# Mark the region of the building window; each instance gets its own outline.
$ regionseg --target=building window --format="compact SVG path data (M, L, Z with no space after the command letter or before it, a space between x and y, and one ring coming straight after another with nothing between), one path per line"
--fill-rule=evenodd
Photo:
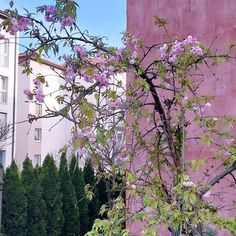
M1 40L0 43L0 66L3 67L8 67L9 65L9 40L5 39L6 40Z
M0 122L1 126L4 125L8 124L7 123L7 114L5 113L0 112Z
M0 142L6 140L9 132L9 126L7 124L7 114L5 113L1 113L0 111ZM2 144L1 142L0 145Z
M33 166L41 166L41 155L39 154L34 154L34 157L32 163L33 161Z
M7 78L3 76L0 76L0 103L6 104L7 102Z
M35 114L39 116L42 115L42 104L35 103Z
M0 150L0 163L3 167L5 165L5 161L6 151L4 150Z
M38 128L35 128L35 133L34 140L40 142L42 138L42 129Z
M117 133L117 137L118 143L121 143L119 144L123 143L123 132L118 131Z

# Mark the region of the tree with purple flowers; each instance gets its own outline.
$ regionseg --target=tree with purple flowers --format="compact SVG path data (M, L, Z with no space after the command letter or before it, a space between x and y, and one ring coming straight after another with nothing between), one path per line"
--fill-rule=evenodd
M47 110L47 114L40 118L60 116L73 123L71 148L77 151L79 157L90 156L95 169L101 167L110 183L113 176L126 176L126 182L119 187L120 194L101 207L100 214L106 214L107 219L96 219L91 230L85 235L90 236L102 233L106 235L129 235L133 224L143 224L141 235L150 236L165 233L172 236L189 235L206 235L208 227L226 230L232 234L236 233L236 222L232 214L227 217L221 217L222 207L217 199L228 199L227 205L234 206L228 194L235 194L236 146L235 135L232 128L236 124L236 119L228 115L220 116L214 112L214 94L204 94L202 89L205 85L205 73L215 78L216 65L222 66L229 61L236 60L233 56L235 44L230 44L222 54L217 54L189 34L187 38L171 39L166 42L158 42L153 45L147 45L143 40L126 32L123 38L124 48L109 47L105 44L102 37L93 36L78 26L76 22L78 4L72 0L57 0L53 6L40 6L36 9L37 15L27 12L23 17L13 7L5 12L10 16L0 25L13 35L21 32L34 39L33 43L26 45L26 56L40 63L43 57L50 57L62 61L64 70L60 87L61 95L54 98L63 106L58 110ZM42 87L51 84L44 75L39 75L34 82L34 89L25 88L24 93L31 102L43 103L45 96ZM117 144L120 125L126 136L126 148L120 150L117 155L113 155ZM166 20L154 16L154 24L166 33ZM92 186L86 185L85 190L89 201L95 196ZM125 72L130 78L126 85L120 77ZM26 60L24 73L33 73ZM45 20L40 20L36 18L40 13ZM219 191L219 184L224 191ZM93 97L95 102L90 102Z

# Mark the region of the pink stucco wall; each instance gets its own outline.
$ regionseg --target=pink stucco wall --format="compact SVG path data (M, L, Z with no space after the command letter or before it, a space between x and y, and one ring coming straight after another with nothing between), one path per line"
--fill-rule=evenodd
M221 51L229 41L235 41L236 37L236 0L127 0L127 31L145 40L145 44L149 46L157 42L162 42L169 39L161 30L154 26L153 21L153 15L164 18L168 21L167 29L171 38L176 36L183 38L189 35L193 35L208 46L213 42L212 49L217 49ZM206 80L202 92L212 95L216 95L216 99L214 103L214 114L219 115L229 114L236 117L236 81L235 77L236 71L234 61L224 66L214 69L219 80L216 81L210 73L206 73ZM189 159L196 159L196 154L200 153L207 156L212 151L200 149L195 144L190 144L187 154ZM137 236L141 235L142 223L130 223L128 226L133 234L131 234ZM236 195L235 191L231 190L227 190L224 199L219 201L230 202L234 200ZM221 215L226 217L231 216L236 216L236 211L222 211ZM219 232L218 236L223 236L230 235L225 232ZM224 183L222 182L217 187L219 192ZM193 178L200 179L199 173L196 173ZM129 208L135 208L137 203L131 204ZM149 59L151 60L156 55L152 55ZM232 132L236 131L235 126ZM219 200L215 200L218 205ZM131 76L127 78L132 80ZM211 175L217 174L212 172Z

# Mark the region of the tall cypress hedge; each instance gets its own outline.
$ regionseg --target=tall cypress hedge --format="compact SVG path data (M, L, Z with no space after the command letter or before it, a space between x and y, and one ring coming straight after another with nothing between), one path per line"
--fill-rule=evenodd
M25 194L24 188L21 181L16 163L13 161L9 168L6 169L6 173L4 177L3 203L2 221L4 232L7 236L23 236L27 235L27 200Z
M107 194L105 190L105 181L101 179L97 181L93 167L89 159L85 165L84 170L80 169L75 156L72 157L69 168L67 161L65 152L61 157L59 172L52 156L47 155L43 163L42 167L33 168L31 160L27 157L23 164L23 169L20 176L16 163L14 161L7 170L4 179L3 204L3 225L4 233L8 236L42 236L70 236L75 235L82 236L86 234L91 228L95 219L99 217L99 209L102 204L106 203L107 199ZM88 183L92 188L94 195L93 199L90 201L86 198L85 187Z
M87 233L89 224L88 209L88 199L86 198L85 189L85 184L84 180L83 171L79 168L76 157L74 156L73 156L70 163L70 167L69 169L71 178L74 185L75 190L77 199L77 204L79 208L80 214L80 235L83 235Z
M90 200L88 204L89 218L89 229L91 229L95 219L97 219L99 215L100 206L99 199L99 195L96 183L96 180L94 171L91 161L88 159L85 164L84 171L84 178L85 184L89 184L92 188L94 195L94 196L91 201Z
M42 198L42 189L40 183L37 178L36 175L34 168L33 168L31 160L27 157L23 163L23 169L21 175L22 182L25 190L25 194L27 199L27 223L26 227L28 236L39 235L43 236L46 235L46 223L45 216L46 212L45 203Z
M60 190L62 194L62 207L64 219L64 223L62 229L62 235L65 236L70 236L79 235L80 229L79 212L79 208L77 204L77 202L75 190L68 170L67 158L65 153L63 153L61 157L59 171L60 186Z
M60 183L59 181L57 168L54 161L53 157L49 155L47 155L43 163L43 166L41 172L42 184L41 182L43 192L42 193L42 197L45 203L46 207L46 235L49 236L56 236L61 235L61 228L63 224L62 203L62 199L60 191Z

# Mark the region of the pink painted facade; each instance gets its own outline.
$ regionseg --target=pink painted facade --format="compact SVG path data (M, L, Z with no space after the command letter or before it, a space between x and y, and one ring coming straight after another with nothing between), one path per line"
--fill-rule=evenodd
M157 16L166 19L168 22L167 29L169 34L172 39L175 37L183 38L189 35L193 35L208 46L212 45L212 50L217 49L221 51L229 41L235 41L236 37L236 0L143 0L127 0L127 31L140 38L144 39L146 45L150 46L158 42L168 41L167 35L153 24L153 16ZM217 82L210 73L205 72L206 80L202 90L203 93L217 96L213 105L215 109L213 115L221 116L227 114L236 117L236 84L235 75L236 73L235 64L232 62L213 70L219 79ZM217 205L231 203L235 200L236 192L235 188L222 189L226 182L222 182L216 185L215 192L225 191L223 198L217 198L211 199ZM211 152L211 150L204 149L190 142L186 155L190 159L196 159L196 155L208 156ZM140 222L132 223L128 222L128 226L133 236L137 236L141 235L142 225ZM220 215L225 217L236 216L236 210L226 210L220 211ZM140 205L137 201L128 206L133 211L137 210ZM191 177L198 182L201 178L200 173L195 173ZM221 236L226 236L231 235L222 230L216 235ZM142 164L143 160L139 160L136 164L136 168ZM217 175L217 171L211 171L211 176ZM155 55L152 55L150 58L151 61ZM164 236L164 233L159 233L160 236ZM236 131L235 126L232 132ZM132 76L127 78L132 80Z

